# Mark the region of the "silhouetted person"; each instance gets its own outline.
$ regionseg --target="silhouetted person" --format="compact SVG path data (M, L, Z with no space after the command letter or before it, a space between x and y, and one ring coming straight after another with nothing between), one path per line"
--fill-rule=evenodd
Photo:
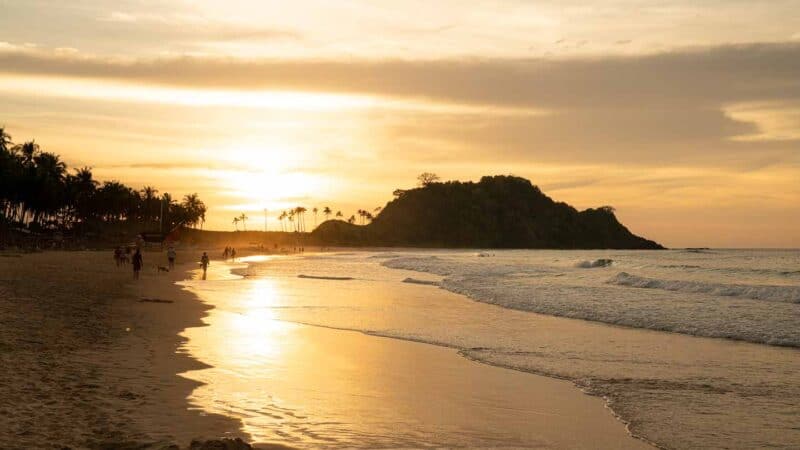
M143 265L143 258L140 249L137 248L132 258L133 276L134 280L138 280L141 269Z
M118 246L118 247L115 248L113 257L117 267L119 267L122 263L122 248Z
M200 263L201 267L203 271L202 279L205 280L206 278L207 273L207 269L210 263L210 260L206 252L204 252L201 258Z
M167 253L168 261L168 267L171 271L172 270L174 269L176 257L177 255L176 251L174 247L170 246Z
M232 261L235 262L236 256L236 252L235 248L231 248L230 253Z

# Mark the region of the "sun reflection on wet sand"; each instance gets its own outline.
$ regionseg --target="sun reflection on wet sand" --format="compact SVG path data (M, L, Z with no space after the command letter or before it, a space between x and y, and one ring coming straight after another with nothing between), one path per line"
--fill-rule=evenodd
M587 441L605 448L641 448L643 444L630 438L597 398L585 396L568 383L484 365L463 359L450 349L280 321L277 316L298 301L297 283L301 283L303 310L316 311L308 302L336 291L345 296L360 279L341 284L304 280L286 274L277 277L232 279L223 272L238 266L217 263L209 273L209 281L190 281L182 283L213 307L205 321L209 326L188 329L186 349L196 358L213 366L182 375L204 383L192 393L189 401L204 411L238 418L253 442L286 444L303 448L340 447L418 447L498 446L582 448ZM375 295L389 295L376 288ZM360 314L348 307L347 314Z

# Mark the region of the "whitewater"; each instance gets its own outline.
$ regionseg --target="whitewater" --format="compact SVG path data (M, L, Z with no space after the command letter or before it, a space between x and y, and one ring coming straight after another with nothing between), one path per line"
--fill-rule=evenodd
M475 300L508 308L632 327L710 337L727 338L772 345L800 347L800 266L800 252L776 250L678 250L674 251L595 251L517 251L495 252L493 258L475 257L485 254L438 254L391 257L382 263L387 267L428 273L442 276L441 287Z
M569 380L585 392L602 397L635 436L664 448L800 448L797 412L800 408L800 328L800 250L701 250L639 251L462 250L456 251L394 250L390 251L354 251L301 256L250 258L232 271L243 278L197 285L224 297L244 297L262 306L265 315L277 320L345 330L448 347L472 361Z

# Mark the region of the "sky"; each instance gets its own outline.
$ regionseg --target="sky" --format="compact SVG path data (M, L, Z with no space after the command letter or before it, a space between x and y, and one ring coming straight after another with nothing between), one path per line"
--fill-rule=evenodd
M612 204L620 220L633 232L672 247L800 247L800 13L800 0L675 0L543 1L521 0L296 0L292 2L257 0L196 1L0 0L0 122L17 142L32 139L73 166L91 166L99 180L118 180L137 188L150 184L177 197L196 191L209 207L207 229L232 230L232 218L245 211L253 228L263 229L266 208L268 229L277 229L280 210L295 206L340 209L345 215L385 205L394 189L414 187L419 172L435 172L444 179L477 180L483 175L512 174L528 178L548 195L581 209Z

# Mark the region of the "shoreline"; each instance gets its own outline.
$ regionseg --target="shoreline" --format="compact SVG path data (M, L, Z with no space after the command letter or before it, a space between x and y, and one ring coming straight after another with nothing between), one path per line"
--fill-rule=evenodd
M409 270L382 268L395 274L365 271L369 280L383 280L362 289L355 280L347 287L351 296L375 295L384 299L369 305L359 302L351 304L379 317L385 308L399 308L390 314L396 321L378 317L356 322L335 314L307 315L290 308L280 307L280 320L456 349L459 355L482 364L567 381L588 395L603 398L608 408L627 428L631 436L656 447L695 446L704 429L718 427L722 437L710 442L743 442L765 442L787 449L798 435L790 431L783 439L775 440L776 432L792 426L779 414L783 405L797 395L788 377L797 361L795 349L724 339L703 337L621 326L506 308L442 289L434 289L420 297L410 289L430 287L399 282L412 275ZM289 296L307 296L307 302L293 303L302 307L328 308L348 304L338 300L315 300L302 292L333 284L324 280L305 280L301 287L294 289L293 273L304 273L301 265L288 263L263 268ZM479 322L495 323L502 318L509 321L501 347L482 338L469 337L493 329ZM454 301L473 321L454 323L450 314ZM461 331L455 340L436 330L456 326ZM422 315L415 315L411 303L422 306ZM334 268L325 275L352 274ZM401 304L395 303L404 296L419 297ZM743 439L741 430L753 430L753 436ZM382 290L398 290L396 295L378 294ZM512 350L529 350L534 350L532 354L522 355ZM520 331L528 337L518 341ZM782 392L778 397L769 391Z
M163 449L175 444L187 449L192 440L239 436L237 422L230 418L205 414L189 407L186 398L198 385L179 374L205 365L178 350L184 340L178 333L189 326L200 326L206 306L174 284L175 279L182 279L193 263L184 263L168 274L157 274L154 261L166 255L146 251L142 279L133 283L131 266L116 268L109 252L81 252L44 252L0 260L0 377L0 448L18 448ZM175 303L165 304L139 301L152 296L165 297ZM188 262L195 256L187 251L180 255Z
M27 448L135 448L160 449L176 443L182 448L195 439L241 438L252 442L239 417L210 413L192 402L190 396L203 385L185 374L214 368L186 349L188 330L208 328L207 318L216 308L180 281L196 279L199 251L179 251L179 264L172 273L156 273L153 261L166 255L158 252L145 252L145 271L140 282L131 281L130 268L116 269L108 252L44 252L17 258L0 258L0 320L10 325L0 330L1 376L8 380L0 389L0 442ZM382 332L380 328L361 329L298 321L284 316L275 320L307 327L352 332L366 339L381 338L447 350L454 357L475 364L566 383L579 395L599 399L632 440L658 448L665 448L634 431L640 424L625 419L628 405L616 401L621 392L607 395L595 381L603 381L603 375L586 380L515 360L489 357L482 349L426 340L424 334L409 337ZM735 343L743 350L758 344L652 331L528 312L518 312L546 328L577 321L589 328L609 329L608 335L638 335L638 346L655 338L646 335L666 335L660 342L694 342L704 348L732 348ZM479 302L468 296L447 292L470 303L512 312L502 306ZM28 379L42 380L41 393L24 386ZM58 416L59 426L45 429L36 423L52 423ZM574 340L577 325L568 325L564 330ZM228 265L214 258L213 268ZM279 444L265 444L273 448L289 448ZM24 404L23 412L13 409ZM72 415L76 408L82 408L79 414ZM299 256L313 256L316 251ZM406 286L423 289L427 286Z
M266 432L276 425L258 420L252 414L261 409L266 417L274 417L289 414L285 419L292 423L298 417L313 416L316 421L335 422L330 416L318 411L316 415L303 411L302 403L273 404L266 400L266 405L248 401L265 394L258 390L248 391L249 386L240 386L244 393L237 390L228 392L228 386L235 386L240 379L228 377L230 373L243 373L247 379L261 379L268 387L269 397L290 398L296 390L311 390L307 395L325 398L331 395L346 395L352 397L369 397L383 395L384 391L375 391L370 394L358 394L361 384L369 384L387 375L376 376L386 367L393 367L390 374L402 380L411 366L418 381L406 390L387 395L417 395L417 390L428 393L425 402L426 408L435 407L452 402L452 398L474 395L499 395L494 391L509 383L519 387L514 393L493 401L512 404L522 399L538 399L527 405L535 404L542 409L555 408L553 413L535 412L542 415L564 418L557 420L552 419L545 427L540 418L525 416L524 408L504 419L512 422L523 417L528 417L523 434L531 440L515 442L514 447L540 446L542 438L551 443L546 448L597 448L591 439L606 443L599 448L652 448L651 444L632 435L624 422L608 407L605 399L596 395L589 395L571 381L487 363L470 358L458 348L350 329L339 328L276 318L268 318L256 312L260 331L253 335L251 330L246 330L247 336L240 336L235 328L227 328L231 316L236 327L249 328L250 322L240 316L248 313L237 309L242 306L227 304L230 298L241 297L241 292L219 286L208 288L210 292L204 292L205 281L187 285L203 302L216 305L208 318L211 327L187 330L190 340L189 344L199 354L195 356L213 367L188 376L204 383L193 395L195 403L205 404L206 411L216 412L224 410L235 416L241 414L245 430L254 429L251 433L259 438L252 441L255 448L259 448L263 443L297 445L303 448L331 447L330 443L286 440L295 433L301 433L291 425L279 424L275 436ZM361 381L358 386L330 391L318 386L339 378L334 370L320 379L312 376L300 385L295 382L268 378L273 372L294 373L296 378L307 378L306 374L324 370L330 364L337 365L341 359L346 360L348 369L352 371L352 366L361 367L351 378ZM239 346L248 348L263 342L269 347L274 338L267 330L280 327L280 347L286 347L276 351L287 354L276 359L268 348L263 358L270 369L261 374L253 372L250 351L260 354L256 348L249 350L246 356L235 350ZM372 436L362 436L363 441L351 442L345 437L334 434L332 438L339 442L332 447L357 447L386 446L386 442L368 441ZM235 273L235 280L226 275L238 266L249 263L244 261L222 267L226 274L209 272L209 281L239 281L247 278ZM349 349L354 346L365 352L364 348L376 347L384 359L391 355L390 361L383 359L373 364L363 363L369 359L364 353L352 354ZM447 378L447 387L441 386L429 392L424 389L425 381L442 379L442 373L459 373L457 378ZM457 391L450 385L460 385L462 378L482 382ZM303 348L314 349L311 354L294 355L292 348L299 343ZM213 350L214 342L223 337L229 340L224 350ZM462 406L450 413L455 417L460 416L455 411L467 410L478 415L483 411L479 406L473 410ZM415 448L424 444L402 444L403 439L399 437L397 442L388 445ZM331 431L323 426L313 431L313 435L325 435ZM335 414L348 408L336 401ZM550 405L542 398L556 396L556 403ZM566 433L574 436L568 439L553 434ZM241 406L233 398L244 394ZM349 408L356 411L365 406L358 404ZM402 409L409 406L400 401L396 405ZM247 303L252 309L252 299L248 293ZM453 442L442 441L444 447L452 446ZM328 359L331 354L337 355L333 363ZM313 405L312 409L321 407L324 411L324 400L321 405ZM405 416L396 416L401 425ZM484 448L488 443L476 444L471 444ZM285 325L270 325L271 320ZM292 406L301 408L291 413ZM581 427L575 428L575 423L581 423ZM297 371L298 365L306 369ZM261 424L253 426L252 420ZM346 433L356 433L357 428ZM438 419L430 418L434 424ZM548 430L552 426L556 431Z

